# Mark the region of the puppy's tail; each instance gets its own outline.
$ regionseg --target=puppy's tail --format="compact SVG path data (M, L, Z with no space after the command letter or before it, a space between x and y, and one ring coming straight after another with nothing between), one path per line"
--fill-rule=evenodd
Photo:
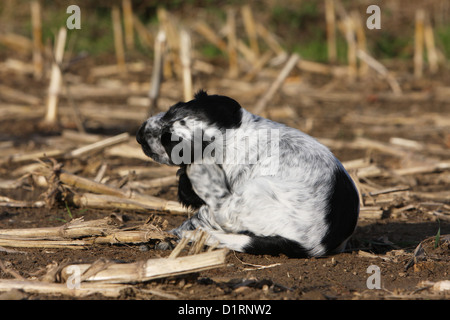
M304 258L312 256L306 249L297 242L280 236L257 236L249 232L246 232L238 234L233 234L216 231L210 232L212 237L211 242L218 241L220 247L226 247L232 250L253 254L257 254L261 255L265 254L272 255L278 255L283 254L291 258Z

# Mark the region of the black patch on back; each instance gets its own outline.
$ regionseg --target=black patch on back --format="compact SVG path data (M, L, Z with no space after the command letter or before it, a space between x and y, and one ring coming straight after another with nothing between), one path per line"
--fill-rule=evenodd
M333 191L330 196L329 203L329 210L326 216L326 221L329 227L329 231L322 241L327 253L331 253L346 239L352 235L357 223L359 211L359 197L353 182L345 170L342 166L338 166L334 173Z
M193 209L198 209L206 203L197 195L193 189L192 185L186 173L186 166L182 166L177 172L178 177L179 175L178 195L178 199L181 204L186 207Z
M305 248L295 241L287 239L283 237L279 236L257 236L250 232L244 232L241 234L245 234L251 237L250 243L245 246L244 250L246 253L262 255L263 254L274 255L274 256L278 255L283 254L291 258L305 258L310 256Z

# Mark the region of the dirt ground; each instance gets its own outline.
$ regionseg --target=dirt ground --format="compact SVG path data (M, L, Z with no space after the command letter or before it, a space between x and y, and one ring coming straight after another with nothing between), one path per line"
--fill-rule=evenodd
M393 216L395 209L409 205L431 201L409 197L396 199L397 203L387 205L383 217L360 220L347 252L328 257L307 259L290 259L286 257L258 256L234 252L228 254L226 266L190 275L136 284L135 289L123 292L119 299L212 299L216 300L265 299L275 300L292 299L448 299L448 293L432 291L429 286L423 285L423 281L435 282L449 279L450 269L449 257L450 245L448 241L441 240L435 249L434 243L439 227L441 236L450 233L449 220L441 219L439 225L436 217L418 205ZM381 119L395 115L419 119L422 113L435 113L448 116L450 109L448 103L414 104L389 104L367 101L352 104L316 103L307 107L281 95L277 99L276 103L293 107L304 117L315 120L309 133L317 137L349 141L362 131L373 138L385 141L390 132L377 122L373 125L359 124L352 126L342 123L342 119L355 113ZM10 250L0 250L0 259L3 264L25 278L41 275L51 262L93 262L100 257L125 262L132 262L155 257L167 257L171 251L157 250L153 246L132 245L96 245L84 250L17 248ZM58 203L54 208L0 208L0 229L58 226L68 220L68 212L64 204ZM3 121L0 128L1 141L13 141L15 150L31 151L46 147L46 138L59 136L60 132L45 133L38 129L37 120ZM405 178L402 182L409 185L411 191L447 192L445 199L440 199L444 213L448 214L448 197L449 175L446 170L427 173L421 173ZM342 162L368 156L379 166L390 169L399 168L410 160L373 151L345 147L333 150ZM424 127L413 128L408 125L396 124L389 129L402 137L439 145L448 153L448 146L443 144L445 132L443 128L428 129ZM72 160L64 165L69 169L76 168L80 175L88 176L82 167L98 160L109 162L108 170L121 166L149 167L149 161L112 158L107 159L101 154L96 154L88 159ZM113 210L117 214L123 214L128 223L143 221L152 213L167 220L169 229L181 223L185 217L157 212L139 212L123 210ZM16 189L2 189L1 195L16 199L32 201L39 199L45 189L26 185ZM85 221L111 215L111 210L71 208L73 218L84 216ZM367 283L372 273L367 270L372 264L380 268L381 289L369 289ZM14 294L22 299L74 299L68 296L35 294L19 291ZM176 200L176 185L160 189L156 194L165 199ZM4 163L0 168L3 178L13 178L11 173L23 164ZM414 250L421 241L427 256L406 268L413 257ZM388 187L396 184L389 178L383 177L370 180L378 186ZM119 131L123 128L104 127L94 133ZM2 268L0 278L14 278ZM137 128L137 124L127 127L132 136ZM87 299L107 299L99 294L87 297ZM243 106L250 101L242 101Z
M136 291L123 292L119 299L162 299L201 300L205 299L232 300L250 299L263 300L304 299L448 299L448 295L431 293L419 286L420 281L437 281L448 279L449 271L448 255L449 251L448 243L434 249L432 240L427 241L424 245L429 258L405 270L406 265L416 244L436 232L436 224L413 218L411 221L399 222L386 220L359 225L351 244L379 243L378 253L367 256L359 254L357 249L330 257L306 259L290 259L286 257L256 256L235 252L229 253L225 267L215 269L177 278L159 280L135 285ZM152 249L143 250L141 246L118 245L104 246L98 245L85 250L61 249L40 249L16 248L16 253L0 252L1 260L25 277L43 274L46 266L55 261L61 262L67 259L72 263L92 263L100 257L125 262L133 262L150 258L167 256L171 252ZM8 228L61 225L53 221L64 209L59 210L2 210L1 221L2 228ZM372 265L378 266L381 271L381 289L367 289L367 279L372 274L366 271ZM22 299L74 299L69 296L22 293L18 295ZM89 210L83 214L86 220L107 215L111 212ZM141 214L125 213L131 221L140 221L146 217ZM177 225L182 219L161 215L169 220L172 226ZM107 299L100 295L92 295L82 299ZM448 230L448 223L441 223L441 230ZM389 244L381 242L380 238L389 239ZM12 277L2 272L2 278ZM145 293L145 289L155 290L151 293Z
M444 236L450 234L450 171L445 167L401 173L403 169L420 168L450 161L450 106L448 96L450 81L446 72L419 80L412 78L410 65L398 67L398 79L405 95L402 99L393 97L385 79L374 76L350 82L343 78L295 70L270 102L266 116L302 130L326 143L343 163L362 158L380 170L383 174L362 176L357 179L368 207L378 207L376 215L362 214L346 252L323 258L291 259L284 256L253 255L235 252L228 253L225 266L192 274L135 284L132 289L123 291L118 299L187 300L281 300L324 299L339 300L362 299L448 299L450 293L433 289L433 283L450 279L450 239ZM0 181L15 180L29 172L16 173L34 160L15 162L11 160L13 155L73 146L65 143L63 132L77 130L71 112L71 102L67 95L60 98L61 112L59 127L41 127L48 80L36 81L31 74L0 67L1 84L41 99L41 104L14 109L15 104L28 105L10 96L0 96L0 160ZM85 249L28 248L0 248L0 279L40 278L52 262L91 263L100 258L123 262L132 262L168 256L171 250L157 250L153 244L123 245L92 245ZM116 210L80 208L57 201L54 205L37 208L30 206L17 208L0 201L0 229L30 228L60 226L73 218L84 217L85 221L106 217L114 214L122 216L126 224L141 223L153 214L167 221L167 230L177 226L187 217L158 211ZM128 95L74 97L84 116L87 134L108 137L127 131L130 135L129 146L138 147L133 137L141 122L146 119L146 108L131 105ZM93 180L102 164L108 164L104 176L111 178L107 182L126 188L129 182L151 179L137 174L117 175L120 168L144 169L157 165L144 159L119 156L99 152L76 159L57 158L67 171ZM270 71L264 70L253 82L226 78L226 70L194 74L195 87L235 98L243 107L251 108L272 83L281 68L277 67ZM73 89L82 84L99 85L100 81L89 76L92 67L115 62L111 55L104 59L85 59L67 71L66 79ZM38 201L47 190L30 181L13 188L0 188L0 197L29 202ZM111 75L103 84L114 88L137 83L148 83L152 69L147 67L124 76ZM160 103L162 109L183 98L179 77L163 83ZM0 299L76 299L70 296L32 293L21 290L0 293ZM169 200L176 200L176 185L142 191ZM380 288L369 288L373 278L372 265L380 269ZM138 119L132 117L120 119L104 110L123 111L139 115ZM386 198L369 192L399 187L405 187L401 191L388 193ZM398 146L391 138L400 138L417 144ZM355 143L361 137L380 144L374 145ZM110 299L98 293L82 299ZM420 243L426 254L413 254ZM14 56L9 52L1 61Z

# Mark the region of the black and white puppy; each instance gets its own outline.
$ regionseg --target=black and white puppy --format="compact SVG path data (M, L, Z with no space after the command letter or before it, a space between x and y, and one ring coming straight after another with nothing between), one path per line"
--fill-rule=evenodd
M238 102L226 96L210 95L200 90L192 101L177 103L168 110L150 118L142 125L137 134L137 140L142 146L144 153L159 163L180 166L178 196L181 203L196 210L195 214L172 232L180 237L187 231L199 228L209 232L212 242L217 241L224 247L243 252L258 254L284 254L290 257L318 256L341 252L355 229L359 212L359 197L353 182L342 165L328 149L310 136L298 130L253 114L242 108Z

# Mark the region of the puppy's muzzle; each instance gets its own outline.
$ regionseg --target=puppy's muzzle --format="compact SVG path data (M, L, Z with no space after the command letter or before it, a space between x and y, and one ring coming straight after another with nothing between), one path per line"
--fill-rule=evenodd
M146 129L146 126L147 122L144 122L139 129L136 135L136 140L141 146L144 152L147 156L152 157L155 155L150 146L147 140L146 134L148 134L145 129Z
M144 122L140 127L136 135L136 141L141 145L146 144L145 137L145 130L146 122Z
M136 135L136 141L140 144L145 155L146 155L155 161L162 164L173 165L164 147L161 143L161 138L162 130L160 125L154 122L150 122L148 120L142 124L138 131Z

